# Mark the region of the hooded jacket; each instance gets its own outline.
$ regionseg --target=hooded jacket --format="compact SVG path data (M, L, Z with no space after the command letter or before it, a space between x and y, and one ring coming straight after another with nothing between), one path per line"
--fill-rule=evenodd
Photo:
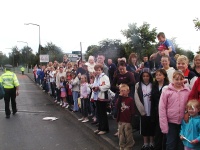
M180 135L184 136L185 137L189 140L191 141L196 139L197 141L198 139L199 143L195 144L195 145L188 142L189 141L183 140L184 147L185 146L192 149L200 149L200 130L199 131L200 127L200 116L194 116L196 117L192 117L190 118L188 123L185 123L184 119L183 122L182 120Z
M184 116L185 107L187 102L190 91L190 89L184 85L183 87L184 88L179 91L177 91L174 87L172 83L168 85L170 86L164 88L161 95L159 105L159 118L160 126L162 133L168 133L169 127L168 128L168 123L181 124L181 122Z
M196 99L200 102L200 77L198 77L194 84L194 85L191 91L189 96L189 100Z
M141 73L140 76L140 80L135 86L135 92L134 97L136 106L141 115L144 116L146 114L144 106L143 92L142 89L143 78L142 77L144 73L148 73L150 76L149 83L152 83L153 82L153 78L151 74L149 69L145 68L144 68Z

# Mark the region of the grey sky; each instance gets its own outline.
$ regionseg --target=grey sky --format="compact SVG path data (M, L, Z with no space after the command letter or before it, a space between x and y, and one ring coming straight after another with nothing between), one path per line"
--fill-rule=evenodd
M17 41L23 41L28 42L29 46L36 52L38 48L38 26L25 26L24 23L33 23L41 25L41 43L43 46L48 42L52 42L63 49L64 52L69 52L80 49L79 44L81 40L84 52L88 45L95 44L104 39L109 38L122 39L123 43L125 39L120 31L127 28L128 24L135 22L139 25L146 21L153 27L157 27L158 32L163 31L168 38L177 37L177 43L182 47L193 51L197 51L200 44L200 30L199 32L195 30L192 20L197 17L200 17L199 9L200 1L196 0L191 1L185 0L181 1L169 0L165 2L157 0L142 0L138 1L132 0L75 0L71 1L63 0L8 0L0 2L1 7L0 12L1 23L0 28L0 51L7 53L12 50L6 49L15 46L22 48L26 43L17 43Z

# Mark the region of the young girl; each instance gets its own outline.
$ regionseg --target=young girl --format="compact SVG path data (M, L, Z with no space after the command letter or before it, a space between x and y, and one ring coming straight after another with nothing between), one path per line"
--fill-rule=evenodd
M60 95L62 103L61 101L60 106L65 107L67 106L66 99L67 95L66 90L66 83L65 78L63 75L60 79L60 87L61 95Z
M89 102L90 102L88 97L90 93L91 92L87 89L89 88L88 86L87 79L86 75L81 75L81 82L80 91L81 105L81 109L82 115L83 117L77 120L84 122L82 123L85 123L89 121L88 116L88 112Z
M164 87L169 84L168 76L166 71L164 70L166 69L158 69L155 73L155 82L152 88L151 97L151 113L152 121L155 122L155 133L154 142L155 140L154 146L154 150L163 150L165 146L164 142L163 142L165 138L164 139L164 135L161 131L159 123L159 116L158 109L160 98L162 91L163 87Z
M184 74L180 71L175 71L173 75L173 83L170 83L168 87L165 90L164 88L160 98L159 109L159 118L160 126L162 133L166 134L166 150L177 150L182 147L180 144L180 140L179 136L181 124L181 122L184 116L185 108L188 98L190 92L189 88L184 85Z
M154 136L154 125L151 120L151 103L150 99L151 95L153 78L152 77L150 73L150 69L146 68L145 68L141 70L140 81L136 84L135 89L135 103L141 115L140 120L141 118L141 127L140 132L142 136L143 134L144 145L142 146L142 150L150 149L151 150L154 148L154 140L153 142Z
M73 112L77 112L79 108L78 107L78 97L80 89L79 87L80 83L79 85L79 79L77 75L76 77L76 73L72 72L74 73L71 73L72 79L70 82L72 86L72 91L73 99L74 103Z
M66 78L67 82L66 86L67 92L67 98L68 106L67 104L66 108L70 108L68 109L72 111L72 107L74 102L73 103L72 90L72 86L71 81L72 77L71 76L71 72L67 72L67 77Z
M200 110L200 102L197 100L190 100L187 104L186 108L190 116L189 122L187 124L183 119L181 126L180 138L183 142L185 150L199 150L200 148L200 116L198 114Z

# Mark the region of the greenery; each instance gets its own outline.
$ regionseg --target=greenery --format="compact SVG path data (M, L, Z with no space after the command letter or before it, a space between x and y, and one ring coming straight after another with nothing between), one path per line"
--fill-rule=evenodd
M195 28L197 31L200 30L200 20L197 18L193 20L195 27Z
M32 49L30 47L26 46L25 46L21 49L20 50L17 46L13 46L11 54L10 52L8 57L4 54L0 54L0 65L10 64L16 67L21 65L23 66L27 66L27 64L30 68L32 64L32 67L39 63L39 53L34 54ZM41 54L49 54L50 60L51 61L57 60L60 62L61 62L64 54L62 50L57 46L51 42L48 42L43 48L40 44L41 50Z
M113 39L106 39L102 41L100 41L98 45L94 45L88 46L86 53L86 61L90 55L97 56L98 54L102 54L107 58L105 59L110 58L114 60L115 63L117 59L117 58L124 57L128 58L131 53L137 53L140 60L142 60L143 55L144 56L149 56L153 53L157 51L156 48L158 45L158 43L156 43L156 34L157 36L156 28L150 28L150 24L149 24L145 22L140 26L138 27L136 23L133 23L128 25L128 29L122 30L121 33L126 37L127 41L124 43L121 42L121 40ZM194 56L193 52L189 50L185 50L179 47L176 42L176 38L171 39L176 49L177 53L181 55L185 55L190 59L188 60L192 61Z

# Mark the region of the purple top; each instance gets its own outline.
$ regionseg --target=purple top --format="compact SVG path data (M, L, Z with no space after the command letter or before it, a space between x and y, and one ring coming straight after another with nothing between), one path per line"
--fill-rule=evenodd
M82 85L81 83L80 90L80 98L83 98L88 96L88 90L87 92L88 84L89 83L83 83Z

